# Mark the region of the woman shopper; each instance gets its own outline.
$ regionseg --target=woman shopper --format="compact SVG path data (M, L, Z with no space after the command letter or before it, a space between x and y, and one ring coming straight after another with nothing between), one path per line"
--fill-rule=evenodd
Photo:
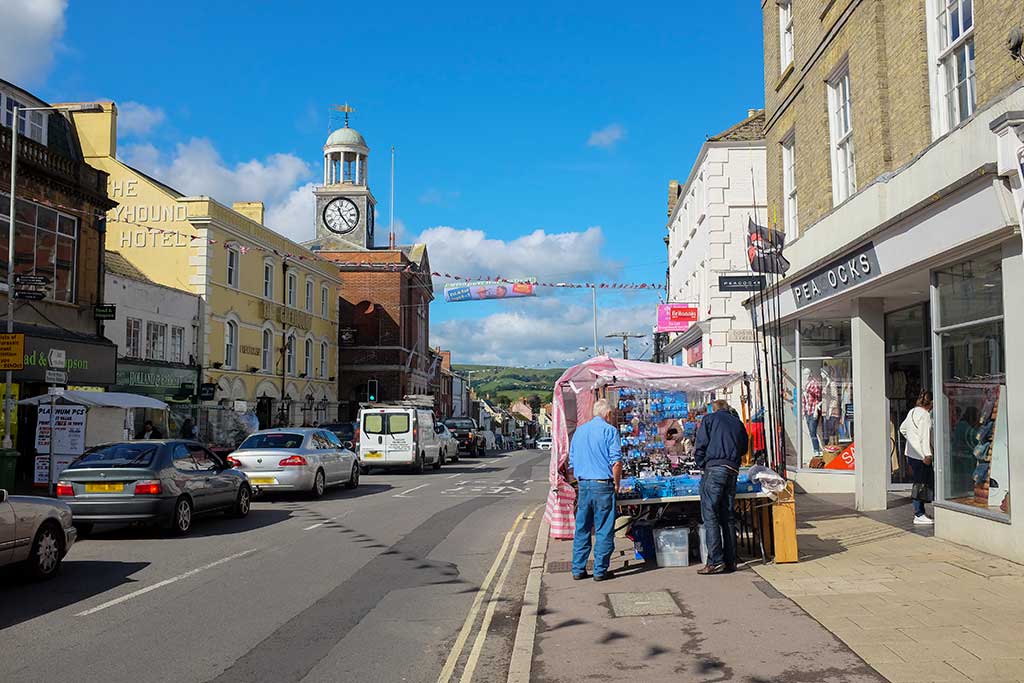
M914 525L931 525L935 522L925 514L925 503L931 502L933 497L934 477L932 443L932 420L933 396L931 391L922 391L914 407L909 411L899 430L906 440L905 454L912 471L913 488L912 493L914 509Z

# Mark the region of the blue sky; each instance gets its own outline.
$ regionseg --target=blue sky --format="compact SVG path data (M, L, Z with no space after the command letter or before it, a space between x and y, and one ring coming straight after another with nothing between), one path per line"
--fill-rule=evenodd
M319 172L330 104L347 101L357 109L351 121L371 145L370 180L380 208L379 226L387 224L389 147L398 148L396 215L405 240L426 239L434 268L471 275L536 276L542 279L662 282L665 266L664 234L667 180L685 177L705 136L721 131L764 102L760 12L755 2L689 3L259 3L239 14L236 2L181 0L169 11L164 3L39 0L10 0L0 14L0 75L51 101L114 99L121 108L120 156L191 192L204 192L224 201L263 199L268 205L268 224L296 239L312 237L313 201L308 186ZM547 363L567 358L591 339L589 291L555 292L534 301L446 304L432 306L432 341L453 348L456 361ZM618 327L644 331L653 323L656 295L601 293L601 333Z

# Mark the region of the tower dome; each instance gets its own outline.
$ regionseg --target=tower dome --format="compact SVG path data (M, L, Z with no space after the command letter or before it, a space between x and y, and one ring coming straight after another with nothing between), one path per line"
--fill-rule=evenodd
M368 154L369 149L363 136L357 130L350 128L347 125L334 131L329 135L325 145L325 150L329 147L339 147L356 148L364 154Z

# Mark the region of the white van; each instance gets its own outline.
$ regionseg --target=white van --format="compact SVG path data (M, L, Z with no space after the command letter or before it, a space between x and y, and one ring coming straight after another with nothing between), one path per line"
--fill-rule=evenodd
M359 446L360 460L364 468L411 467L417 472L422 472L428 463L436 470L443 465L447 456L431 410L412 406L376 404L362 407L359 414Z

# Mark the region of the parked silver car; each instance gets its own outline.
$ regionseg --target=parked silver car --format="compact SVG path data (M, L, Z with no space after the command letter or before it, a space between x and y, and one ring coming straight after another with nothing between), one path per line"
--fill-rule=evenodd
M32 496L9 496L6 490L0 488L0 566L23 563L28 574L35 578L48 578L56 574L64 557L76 539L77 533L72 523L72 511L66 504L51 499Z
M250 434L227 459L235 469L245 474L253 488L259 492L282 491L305 491L315 498L322 496L327 486L343 484L348 488L355 488L359 484L360 464L355 453L344 446L333 432L318 428L281 428L263 430Z

